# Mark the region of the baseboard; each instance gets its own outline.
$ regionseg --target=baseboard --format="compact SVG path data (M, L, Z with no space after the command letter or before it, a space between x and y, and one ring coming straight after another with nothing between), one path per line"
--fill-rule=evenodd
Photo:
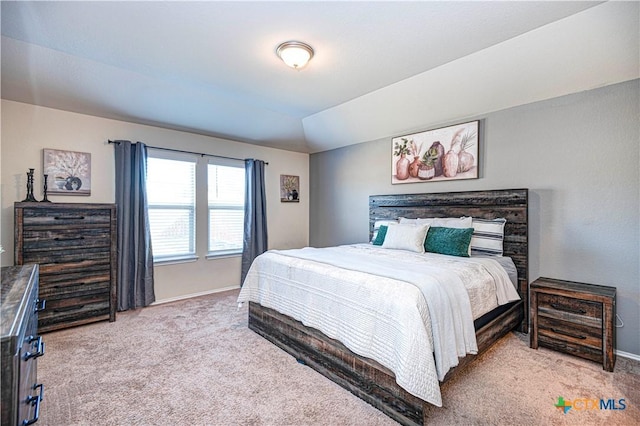
M223 292L231 290L236 290L240 288L240 286L231 286L227 287L222 288L184 295L179 296L155 301L150 305L153 306L173 302L186 299L202 296Z
M640 362L640 355L630 353L623 351L616 350L615 352L617 356L618 356L634 360Z

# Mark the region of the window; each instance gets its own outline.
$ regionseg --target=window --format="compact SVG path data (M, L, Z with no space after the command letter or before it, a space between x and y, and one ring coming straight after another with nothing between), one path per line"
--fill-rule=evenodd
M208 212L209 234L208 250L210 255L220 255L241 252L243 247L244 219L245 174L244 165L234 166L215 164L208 164Z
M195 182L196 158L180 158L173 155L169 159L165 153L157 153L149 151L147 166L147 190L150 225L154 262L194 257L196 252L195 247Z

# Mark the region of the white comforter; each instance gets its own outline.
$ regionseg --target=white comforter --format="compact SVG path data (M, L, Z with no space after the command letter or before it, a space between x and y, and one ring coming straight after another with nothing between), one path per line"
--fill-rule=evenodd
M428 253L420 254L405 251L384 249L366 244L318 249L312 248L267 252L256 258L248 273L238 299L239 302L253 301L292 317L342 343L355 353L375 360L394 372L398 384L412 394L437 406L442 406L439 384L450 368L458 364L458 358L477 351L472 311L466 287L482 284L493 289L496 305L520 299L505 271L495 260L483 258L459 258Z

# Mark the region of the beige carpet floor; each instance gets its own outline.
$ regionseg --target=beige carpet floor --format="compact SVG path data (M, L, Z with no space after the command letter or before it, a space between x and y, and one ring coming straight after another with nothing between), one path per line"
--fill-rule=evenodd
M116 323L103 322L45 334L46 353L38 362L38 375L45 388L40 425L395 425L393 420L309 368L299 364L290 356L248 329L246 307L238 311L235 302L237 290L118 314ZM605 372L598 364L543 349L530 350L527 336L513 333L501 340L469 367L442 386L444 407L433 410L429 423L438 425L640 425L640 363L619 357L614 374ZM625 400L625 410L570 410L565 414L554 406L559 396L571 401L580 398Z

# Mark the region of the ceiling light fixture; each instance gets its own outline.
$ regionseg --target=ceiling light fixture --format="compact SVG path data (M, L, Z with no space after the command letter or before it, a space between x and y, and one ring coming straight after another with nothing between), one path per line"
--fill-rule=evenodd
M314 55L314 51L312 47L305 43L297 41L288 41L279 45L276 50L277 55L289 66L295 69L302 69Z

